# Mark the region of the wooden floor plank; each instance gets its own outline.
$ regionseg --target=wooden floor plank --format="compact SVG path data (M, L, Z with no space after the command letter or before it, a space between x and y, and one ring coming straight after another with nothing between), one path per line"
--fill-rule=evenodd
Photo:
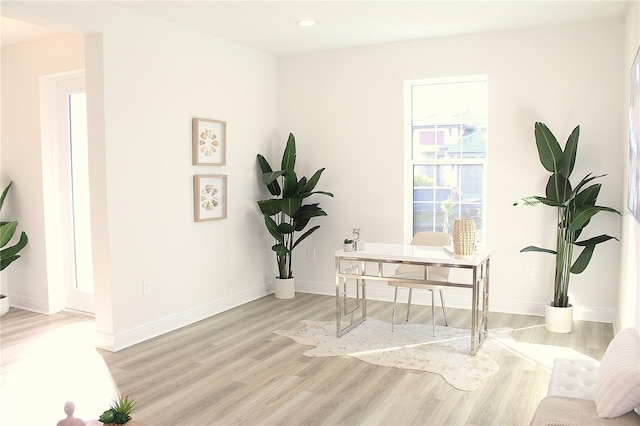
M540 400L545 396L549 378L549 369L508 349L493 352L492 357L500 366L499 371L483 381L477 390L469 392L454 389L438 374L376 366L348 357L313 358L302 355L309 348L273 332L298 327L301 320L334 321L334 297L298 293L293 300L278 300L268 296L175 331L115 353L93 349L90 319L60 314L46 316L13 308L0 321L0 364L2 376L2 424L12 425L53 424L64 417L63 407L67 397L60 392L59 374L52 374L59 368L68 368L70 360L89 369L103 369L108 380L96 380L95 389L133 395L138 404L133 418L149 426L162 425L322 425L345 424L386 425L390 424L415 425L446 424L511 425L527 424ZM490 313L489 328L509 327L513 329L512 336L518 342L569 347L597 359L601 358L613 334L612 324L574 321L574 331L569 334L556 334L545 331L543 317ZM369 316L390 322L391 303L369 301ZM468 328L470 311L447 308L449 326ZM410 321L430 327L431 313L429 306L413 306ZM80 375L92 375L89 370L68 371L67 386L82 382ZM106 410L111 400L107 400L91 401ZM404 321L406 305L401 304L398 316ZM443 318L438 308L436 321L442 325ZM102 413L96 409L93 418ZM40 389L37 394L28 389Z

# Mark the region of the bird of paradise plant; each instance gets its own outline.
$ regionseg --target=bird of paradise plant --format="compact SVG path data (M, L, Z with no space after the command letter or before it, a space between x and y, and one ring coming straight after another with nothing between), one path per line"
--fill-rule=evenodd
M569 307L568 290L570 274L580 274L586 269L598 244L617 238L604 234L584 240L578 240L593 216L600 212L621 213L614 208L596 205L597 200L601 187L600 183L588 185L593 181L605 176L588 173L574 188L569 180L575 164L580 130L580 126L576 126L562 149L554 135L544 123L536 122L534 131L539 159L545 169L551 173L547 183L545 196L531 196L520 199L514 205L538 206L540 204L557 208L556 250L532 246L524 247L520 252L540 252L552 254L556 257L553 307ZM582 251L573 262L573 246L582 247Z
M262 181L274 198L258 201L257 203L264 217L265 224L269 232L276 239L276 244L271 247L276 254L276 258L279 274L278 278L283 279L293 278L292 263L292 251L302 241L318 229L320 225L313 226L296 239L294 233L303 231L312 217L327 216L326 212L319 207L319 203L303 204L304 199L314 194L326 195L332 197L332 193L314 190L325 168L318 169L309 180L303 176L299 180L295 171L296 153L295 136L290 133L283 155L281 165L281 170L273 171L267 160L260 154L256 155L262 174Z

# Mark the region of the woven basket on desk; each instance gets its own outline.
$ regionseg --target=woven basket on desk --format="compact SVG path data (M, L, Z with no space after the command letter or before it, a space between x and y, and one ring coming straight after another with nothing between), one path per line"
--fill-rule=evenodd
M456 219L454 222L453 241L455 258L462 259L469 259L474 257L475 248L476 230L475 221L472 219Z

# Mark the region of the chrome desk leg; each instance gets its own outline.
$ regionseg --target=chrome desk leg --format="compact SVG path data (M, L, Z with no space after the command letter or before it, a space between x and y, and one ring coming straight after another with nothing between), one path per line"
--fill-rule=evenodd
M347 277L341 277L340 263L340 259L336 257L336 336L340 337L364 321L365 321L367 312L366 305L366 281L364 277L355 279L355 305L349 306L347 294ZM353 265L346 269L344 273L348 273L355 268L356 274L350 275L364 275L364 261L361 265ZM359 308L361 312L361 317L354 320L354 312L358 310ZM349 325L342 327L343 317L348 317Z
M473 267L472 271L472 302L471 325L471 355L475 355L478 347L476 337L478 326L478 286L479 286L477 274L477 267Z

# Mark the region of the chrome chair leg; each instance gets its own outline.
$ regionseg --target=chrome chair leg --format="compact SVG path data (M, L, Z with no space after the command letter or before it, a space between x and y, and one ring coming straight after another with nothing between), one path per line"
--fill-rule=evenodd
M409 293L408 297L407 310L406 322L410 321L409 320L409 317L411 305L412 293L412 288L409 288Z
M442 308L445 324L445 326L449 326L448 325L446 314L444 297L443 293L443 289L441 289L439 290Z
M396 285L395 290L393 307L392 320L392 325L391 330L393 333L394 329L394 325L396 316L397 308L397 302L398 288Z
M435 337L435 302L434 291L430 289L432 301L432 323L433 337Z

